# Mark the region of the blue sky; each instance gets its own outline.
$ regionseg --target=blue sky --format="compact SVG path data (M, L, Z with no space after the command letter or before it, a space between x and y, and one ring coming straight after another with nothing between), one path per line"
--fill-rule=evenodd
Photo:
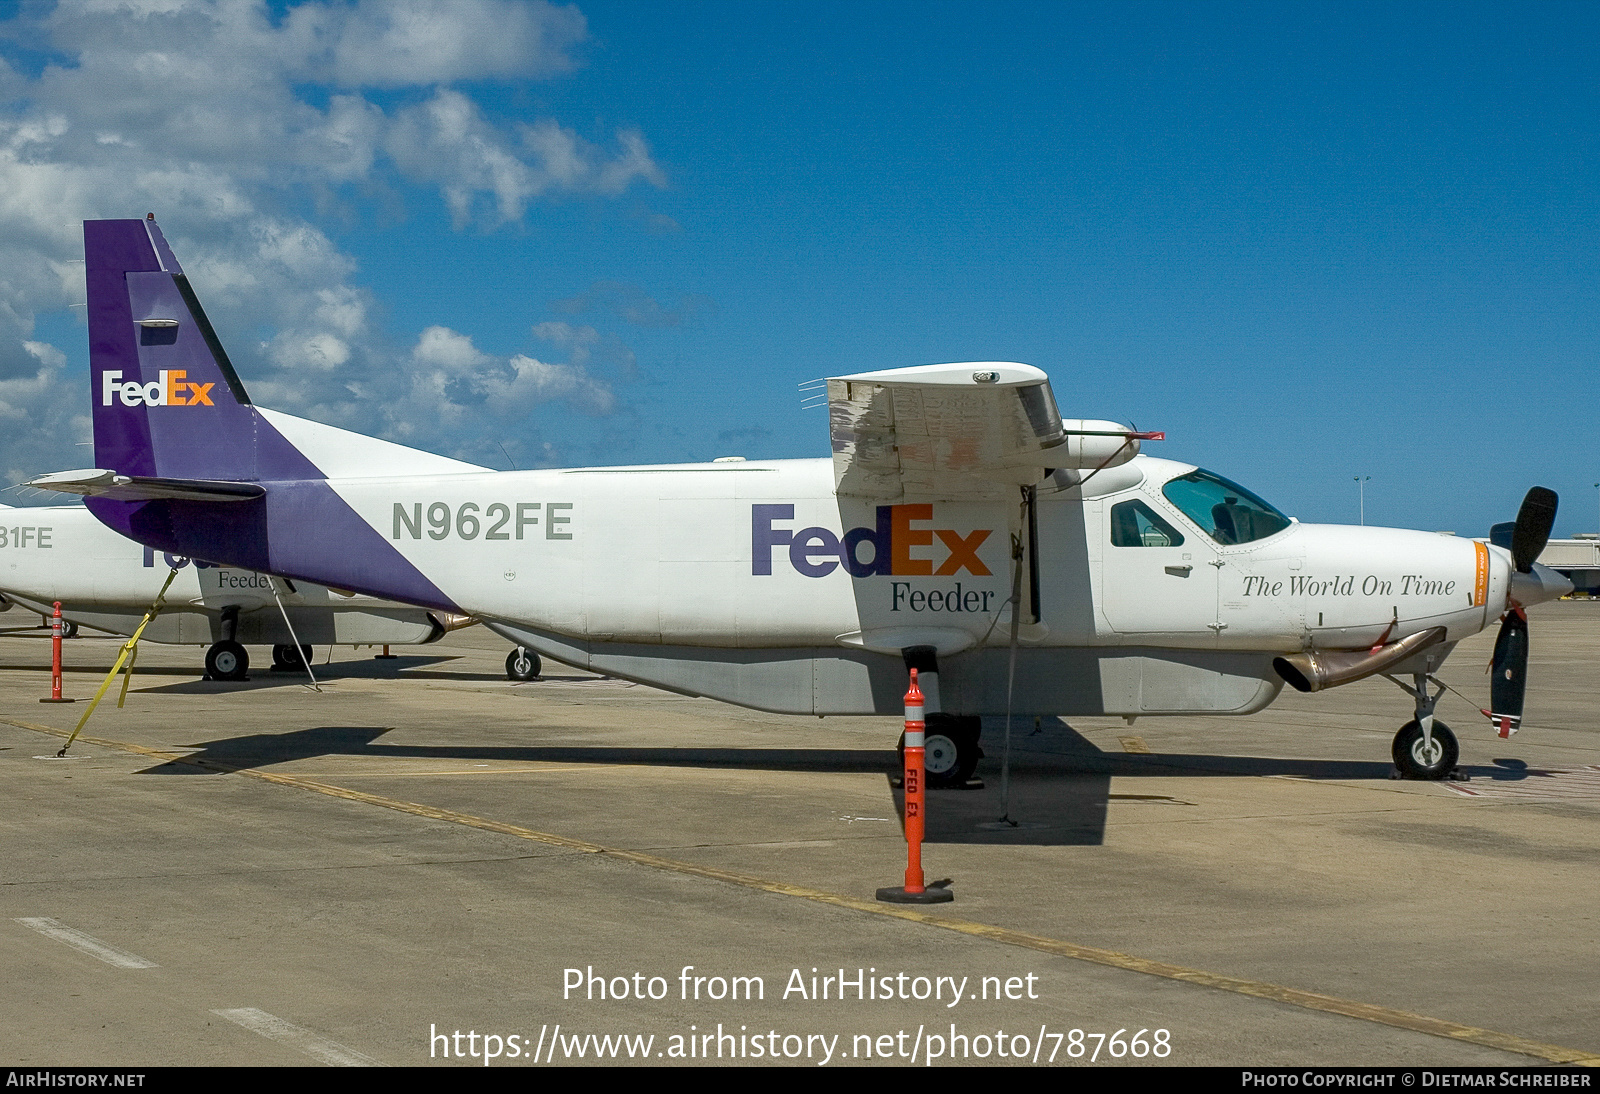
M0 416L29 423L0 441L7 478L83 464L84 334L69 305L72 221L157 212L259 403L492 464L528 466L826 454L825 414L801 410L796 384L832 373L959 359L1023 360L1049 370L1063 412L1169 431L1150 451L1214 467L1305 520L1355 521L1357 474L1367 475L1368 522L1482 533L1537 482L1563 495L1558 534L1597 527L1600 465L1585 397L1596 351L1600 9L1585 5L1137 4L445 4L218 6L174 0L157 9L0 7L0 209Z

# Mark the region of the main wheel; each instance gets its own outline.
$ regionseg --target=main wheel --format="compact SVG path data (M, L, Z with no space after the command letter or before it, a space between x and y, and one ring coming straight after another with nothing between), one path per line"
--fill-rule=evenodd
M79 629L79 625L73 621L67 620L63 620L62 627L62 639L72 639L78 636Z
M223 640L212 645L207 652L205 662L207 677L218 680L238 681L246 679L249 665L248 653L243 646L233 641Z
M1397 734L1393 743L1392 754L1395 765L1404 776L1417 779L1439 780L1444 778L1456 767L1459 757L1459 747L1456 737L1446 725L1436 719L1432 728L1432 749L1425 742L1420 722L1413 720L1406 723Z
M275 644L273 648L273 668L280 671L303 670L311 658L312 650L309 645Z
M925 734L924 768L927 786L934 788L960 788L971 778L979 760L985 755L979 744L981 721L978 717L936 713L928 716ZM903 733L898 748L903 764L904 738Z
M506 660L506 671L508 678L514 681L524 682L536 679L540 674L542 663L540 657L532 651L520 646L510 653Z

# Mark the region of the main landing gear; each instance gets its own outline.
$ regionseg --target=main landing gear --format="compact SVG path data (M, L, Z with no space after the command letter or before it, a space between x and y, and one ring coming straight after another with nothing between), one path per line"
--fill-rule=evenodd
M237 605L230 605L221 609L220 616L221 639L208 648L205 659L206 679L224 681L242 681L248 679L249 658L245 648L235 640L240 610Z
M942 713L929 713L926 718L924 770L927 785L932 788L961 788L972 778L978 762L985 754L979 744L982 720L976 716L961 716ZM903 764L904 738L903 733L899 745Z
M79 630L78 624L70 620L62 619L62 639L71 639L77 637ZM52 617L41 615L41 629L49 630L53 627ZM10 602L0 595L0 611L9 610Z
M304 671L312 656L312 647L308 645L275 644L272 651L273 663L273 671Z
M1414 697L1416 716L1399 730L1393 742L1392 754L1395 765L1402 777L1423 780L1438 780L1446 778L1456 767L1459 757L1459 744L1449 727L1434 718L1434 708L1445 690L1441 684L1438 691L1430 694L1429 685L1434 682L1426 673L1415 673L1413 677L1414 685L1406 685L1394 677L1387 677Z
M246 649L235 641L225 639L214 644L208 648L205 659L206 676L210 679L224 681L241 681L248 678L249 658Z
M949 714L940 710L938 661L935 647L928 645L906 647L902 652L906 668L918 670L926 705L924 771L926 785L931 788L962 788L972 778L978 762L984 755L980 746L981 720L978 716ZM904 737L902 733L898 748L904 769Z

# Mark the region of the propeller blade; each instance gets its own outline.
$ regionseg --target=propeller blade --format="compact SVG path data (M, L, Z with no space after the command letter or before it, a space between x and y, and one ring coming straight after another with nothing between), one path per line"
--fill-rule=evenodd
M1555 492L1541 487L1533 487L1527 493L1519 511L1512 534L1511 550L1515 567L1521 574L1532 573L1532 565L1547 544L1556 516L1558 498Z
M1529 647L1529 631L1527 619L1519 610L1506 613L1495 644L1491 666L1491 709L1483 712L1492 720L1502 738L1507 738L1520 727L1524 705Z

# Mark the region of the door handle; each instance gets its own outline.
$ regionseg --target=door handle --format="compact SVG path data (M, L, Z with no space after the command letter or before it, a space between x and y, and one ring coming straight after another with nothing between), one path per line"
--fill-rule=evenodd
M1180 565L1170 565L1165 567L1165 572L1174 576L1178 576L1187 577L1194 567L1190 564L1182 564Z

